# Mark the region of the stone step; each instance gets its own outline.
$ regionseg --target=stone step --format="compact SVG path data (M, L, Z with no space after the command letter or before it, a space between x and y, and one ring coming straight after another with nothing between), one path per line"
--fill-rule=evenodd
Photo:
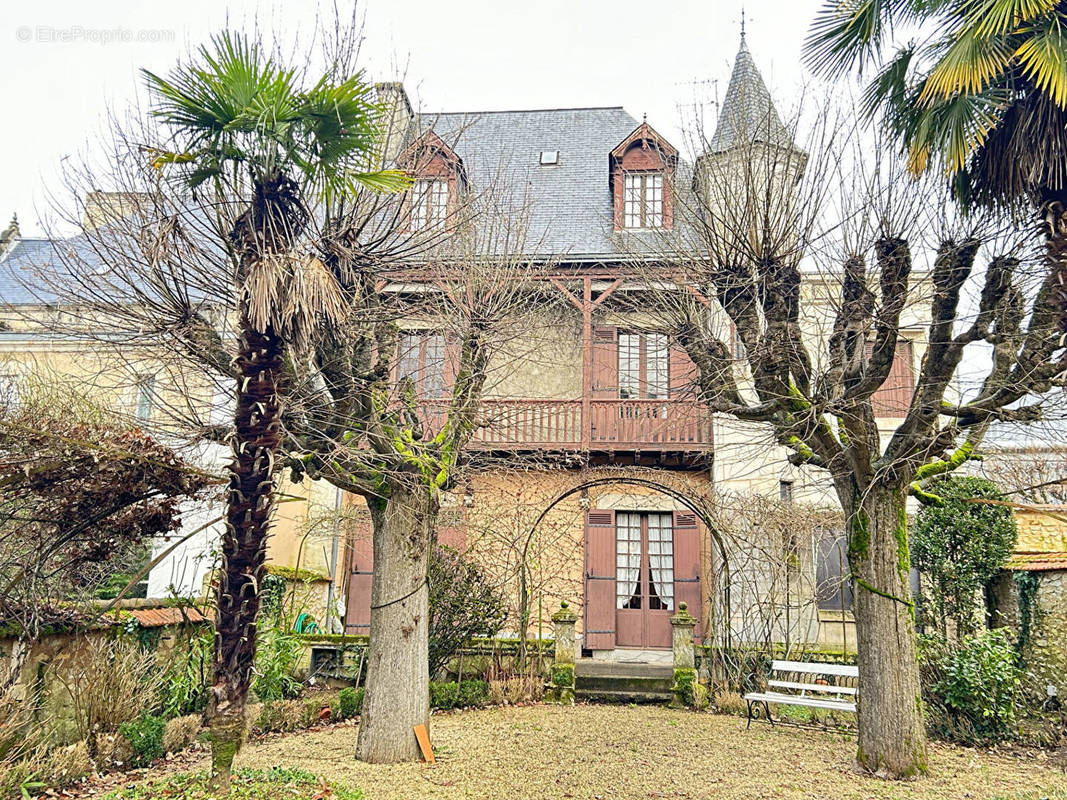
M627 692L635 694L669 694L673 680L671 675L664 676L610 675L587 675L577 674L576 679L576 692Z
M646 691L638 692L627 690L579 689L575 690L578 698L591 702L613 703L617 704L640 703L652 704L669 702L672 698L670 691L660 691L654 692Z

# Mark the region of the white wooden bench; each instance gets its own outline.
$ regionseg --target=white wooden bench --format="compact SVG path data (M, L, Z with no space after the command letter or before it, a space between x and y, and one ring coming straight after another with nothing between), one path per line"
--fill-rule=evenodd
M747 729L753 719L759 719L765 714L767 720L773 725L769 703L793 705L822 709L855 712L858 689L854 686L817 683L818 677L827 676L838 682L842 679L850 679L854 683L858 681L858 668L854 666L824 663L775 660L772 664L766 691L750 692L743 696L748 706ZM785 680L789 676L799 676L798 680Z

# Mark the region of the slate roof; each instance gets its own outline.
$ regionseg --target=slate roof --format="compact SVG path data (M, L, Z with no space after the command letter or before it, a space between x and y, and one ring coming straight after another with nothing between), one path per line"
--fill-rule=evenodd
M462 158L472 190L476 192L497 185L507 186L510 203L528 208L529 228L526 237L529 252L570 256L576 259L631 251L613 230L613 210L608 168L608 154L639 126L639 122L621 107L592 108L425 114L416 123L419 131L431 129ZM559 150L559 165L540 166L540 152Z
M32 305L51 302L55 299L50 292L33 288L34 281L33 276L36 268L54 259L55 255L51 240L44 238L20 238L13 242L0 257L0 302L13 305Z
M788 147L794 146L791 136L782 122L762 76L753 59L742 36L727 91L721 107L716 129L709 144L710 152L724 152L743 143L758 141Z

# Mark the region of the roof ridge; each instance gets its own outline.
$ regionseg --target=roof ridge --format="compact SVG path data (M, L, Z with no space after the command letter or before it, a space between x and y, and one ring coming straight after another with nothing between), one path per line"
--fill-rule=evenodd
M594 106L524 109L509 109L474 111L454 111L420 112L418 116L471 115L519 113L543 113L565 111L625 110L624 106L620 105L612 106Z

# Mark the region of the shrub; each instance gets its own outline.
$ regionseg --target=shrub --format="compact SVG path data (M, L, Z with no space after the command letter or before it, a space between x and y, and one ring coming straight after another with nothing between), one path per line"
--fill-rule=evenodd
M445 710L460 707L475 707L485 705L489 698L489 684L481 680L467 680L460 682L430 682L430 703L432 708Z
M144 713L138 720L130 721L119 726L119 733L129 741L133 751L132 765L137 767L147 765L164 754L163 741L166 722L160 717Z
M202 716L198 714L192 714L171 719L167 721L163 733L162 746L165 753L179 752L194 742L202 726Z
M481 636L492 637L499 633L506 619L505 603L503 597L490 583L479 567L456 550L436 544L431 551L428 574L430 617L429 634L429 669L431 677L436 676L459 649L473 638Z
M922 637L920 647L924 692L931 723L937 734L967 743L979 743L1002 739L1010 735L1015 724L1016 701L1023 671L1018 667L1018 656L1006 627L964 638L957 647L949 647L943 640L933 637Z
M56 675L71 697L71 706L79 738L87 740L90 758L97 763L101 738L115 734L123 723L138 719L144 713L144 698L156 696L160 678L154 667L155 655L143 650L134 642L123 639L93 637L86 640L85 648L52 665Z
M931 596L926 602L929 611L944 633L947 620L954 619L959 637L974 632L978 592L1002 566L1013 550L1017 537L1016 524L1010 507L968 501L976 498L1002 500L1002 495L993 482L980 477L949 477L931 483L927 490L942 499L941 505L924 505L919 512L910 542L912 564L929 579Z
M339 692L338 699L338 718L342 720L354 718L361 712L364 692L363 688L355 689L351 687L346 687Z
M254 724L255 731L263 733L268 732L290 732L300 730L305 727L305 703L300 700L281 700L264 702Z
M299 636L286 628L285 624L279 620L274 624L268 624L268 620L263 620L260 625L255 662L256 677L253 686L254 693L262 702L296 698L303 684L292 676L303 650Z
M190 637L185 648L176 647L158 656L166 659L162 675L159 693L160 699L159 705L160 713L167 719L202 711L208 706L212 665L213 633L209 627L198 636Z

